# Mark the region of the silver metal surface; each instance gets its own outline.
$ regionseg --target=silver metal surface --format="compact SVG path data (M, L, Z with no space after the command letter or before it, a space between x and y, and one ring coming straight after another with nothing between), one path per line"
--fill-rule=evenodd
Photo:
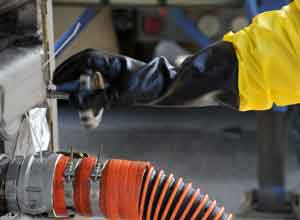
M0 0L0 14L10 11L2 21L0 31L0 95L0 139L5 141L5 152L13 159L14 146L16 146L17 136L22 118L27 111L34 107L43 105L49 107L48 116L49 125L51 132L51 142L49 146L53 149L58 146L57 139L57 118L56 103L54 99L47 103L46 88L47 81L52 78L52 74L55 67L54 62L53 49L54 39L53 41L52 8L52 1L36 0Z
M0 217L0 220L55 220L56 218L37 217L36 217L24 215L20 215L16 216L5 215L7 216ZM76 217L64 218L60 220L104 220L104 218L102 217L93 217L91 218L79 216L74 216Z
M73 181L65 181L64 186L64 195L65 203L68 208L70 208L74 207L73 197L74 195L73 185Z
M102 214L100 208L100 180L95 181L91 179L90 184L90 201L92 213L95 216L102 216Z
M33 215L49 214L53 211L52 201L53 177L56 165L56 164L60 157L61 156L53 153L43 152L41 157L40 153L27 157L24 161L20 171L17 188L17 197L20 209L22 213Z
M7 204L8 210L10 210L12 212L19 212L19 207L17 197L18 178L21 166L23 162L24 158L25 157L19 156L18 156L10 163L7 174L6 181L6 186L5 193Z
M0 216L6 213L7 213L7 209L6 204L7 204L6 200L5 189L7 173L10 162L11 162L8 156L9 155L4 154L0 154Z
M1 34L0 51L0 140L5 142L5 151L12 158L13 158L21 120L28 111L37 106L49 106L49 126L51 130L51 140L50 147L53 149L58 146L56 125L57 119L56 104L54 100L47 102L47 94L46 83L52 78L52 74L55 67L54 62L53 50L52 7L52 1L36 0L0 0L0 14L10 11L9 16L13 18L13 22L9 19L1 19L5 28L1 26L0 33ZM53 154L41 162L37 159L29 159L24 162L28 163L20 169L21 162L17 159L11 165L7 179L5 193L10 210L15 211L19 211L19 207L25 213L33 214L47 210L52 206L52 181L47 181L52 179L54 163L55 159Z
M74 208L74 184L75 172L77 168L81 161L81 159L73 159L72 166L69 170L67 175L65 171L64 191L64 196L66 205L70 212L71 210L72 212L72 208ZM67 171L68 167L66 170Z
M28 47L10 47L0 53L0 127L2 130L2 136L7 137L13 136L16 131L14 128L12 131L7 128L14 124L16 120L20 120L22 116L25 112L38 105L42 105L46 100L46 84L42 72L42 63L41 54L42 50L41 46L32 46Z
M58 163L63 154L59 154L48 152L38 152L38 153L25 157L18 157L10 163L7 176L5 194L8 205L7 211L14 213L18 215L22 214L34 216L63 217L68 217L66 216L57 216L53 207L53 187L55 170ZM76 177L75 172L82 160L81 158L76 158L69 162L67 167L64 171L65 179L62 183L64 188L64 199L70 216L75 214L74 195L74 182ZM103 159L99 157L90 177L89 181L91 190L89 195L90 199L92 212L93 216L102 216L100 208L100 188L101 174L106 164Z
M101 178L101 174L106 164L106 162L102 161L102 158L98 157L97 162L95 166L91 175L90 184L91 187L90 192L90 199L91 209L94 216L103 216L103 215L100 208L100 202L101 184L100 186Z

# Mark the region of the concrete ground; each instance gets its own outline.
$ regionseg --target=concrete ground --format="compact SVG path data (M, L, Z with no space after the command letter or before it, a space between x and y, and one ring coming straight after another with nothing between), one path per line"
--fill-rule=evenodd
M235 212L239 211L244 192L256 187L256 167L257 159L256 150L255 113L238 113L224 109L208 108L190 110L182 109L177 110L155 109L127 109L105 112L103 123L97 130L85 130L79 126L77 113L69 108L61 106L59 110L60 142L62 149L67 150L72 145L78 150L97 154L100 145L103 144L105 156L109 158L119 158L150 161L158 167L182 177L200 187L202 191L208 193L220 203L225 205L228 210ZM287 185L289 189L293 189L300 184L300 168L296 158L295 149L300 141L292 134L290 142L288 160Z

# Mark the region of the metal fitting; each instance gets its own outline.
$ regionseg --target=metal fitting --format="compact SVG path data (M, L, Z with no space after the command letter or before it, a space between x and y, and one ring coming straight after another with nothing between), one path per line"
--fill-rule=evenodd
M6 178L8 169L10 161L10 160L6 154L0 154L0 216L5 214L8 212L7 207L6 196L5 196Z
M6 178L5 197L6 197L7 207L10 212L19 212L20 210L17 198L18 177L19 175L21 166L24 160L24 157L22 156L17 156L9 165Z
M47 152L42 152L42 161L40 153L36 154L25 158L20 169L20 171L17 183L17 199L19 206L21 212L32 215L51 214L53 209L52 204L53 175L55 170L56 165L61 155L56 154Z
M100 202L101 184L101 175L104 168L106 164L106 160L105 162L103 156L103 150L101 145L100 149L95 166L91 174L90 183L91 188L90 195L90 201L92 212L95 216L102 216L99 203Z
M72 157L71 157L67 166L64 175L65 173L64 192L64 196L66 205L70 212L72 212L74 207L74 181L76 170L81 161L81 159L75 159Z
M17 157L12 161L8 160L2 167L2 161L0 156L0 197L1 195L2 178L5 183L3 196L4 200L7 204L6 212L22 213L34 216L46 216L65 217L65 215L75 214L75 208L78 202L74 193L77 188L76 182L80 176L78 173L79 166L84 171L89 168L89 176L80 182L81 188L90 187L89 194L85 194L86 198L90 200L89 207L93 216L102 216L100 208L101 175L106 163L99 155L96 161L92 156L86 165L81 166L83 163L83 157L71 153L71 156L66 156L67 160L63 158L64 154L45 152L41 152L25 157ZM62 215L57 205L64 199L63 209L66 209ZM82 185L88 181L89 185ZM6 167L6 170L1 169ZM82 190L86 193L87 191Z

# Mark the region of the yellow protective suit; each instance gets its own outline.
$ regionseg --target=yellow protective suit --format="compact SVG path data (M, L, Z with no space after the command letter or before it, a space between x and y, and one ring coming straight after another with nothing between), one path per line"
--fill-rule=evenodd
M236 33L230 32L224 36L224 40L233 44L237 53L239 64L238 82L240 99L240 111L255 110L264 110L269 109L274 105L282 106L300 103L300 0L295 0L280 10L267 12L257 15L249 26L242 30Z

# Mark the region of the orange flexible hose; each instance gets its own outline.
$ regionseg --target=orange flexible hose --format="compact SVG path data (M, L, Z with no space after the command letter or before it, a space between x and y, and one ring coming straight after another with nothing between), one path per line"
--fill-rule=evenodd
M163 199L164 199L168 189L170 185L172 180L174 179L173 174L169 175L169 176L162 190L162 192L159 198L159 201L158 201L154 216L154 219L158 219L158 215L159 215L160 208L162 205Z
M216 206L216 201L214 200L209 207L201 219L202 220L207 220L207 219L213 210Z
M179 209L182 204L182 203L185 198L187 194L190 190L192 188L192 184L190 184L192 183L188 184L186 188L184 190L177 203L171 216L170 220L174 220L177 213Z
M154 172L154 168L152 167L151 166L147 175L146 178L144 185L142 189L142 196L140 201L140 205L139 210L141 214L143 212L145 203L147 190L150 182L152 173Z
M192 188L192 184L185 184L182 178L175 180L173 175L166 176L163 170L157 171L148 162L138 162L118 160L110 160L105 167L102 173L101 183L100 207L106 218L114 220L124 219L131 220L231 220L232 214L226 214L224 207L218 208L216 201L210 201L208 194L201 195L199 189L195 190Z
M95 157L88 156L82 159L76 169L73 185L74 194L73 195L74 208L77 213L86 216L92 216L98 212L92 213L97 205L106 218L113 220L218 220L231 220L233 216L226 213L224 207L219 208L216 201L210 200L208 194L202 195L199 189L194 189L191 183L185 184L182 178L175 179L173 174L166 176L163 170L157 171L151 164L147 162L120 160L109 160L102 171L100 180L91 179L91 175L95 168L97 161ZM57 217L68 216L68 208L65 202L64 184L65 178L64 173L70 159L70 157L62 155L58 160L54 173L53 188L53 212ZM94 204L96 197L90 197L94 196L95 190L91 188L91 181L100 181L99 188L100 195L97 204Z
M143 179L145 172L150 166L150 164L146 162L139 162L120 160L110 160L106 165L102 173L101 182L100 203L100 207L103 213L107 218L115 220L119 219L138 220L142 220L142 213L140 212L139 203L142 189Z
M56 217L57 216L66 216L68 215L68 211L66 205L64 197L64 181L65 177L64 176L64 172L68 164L69 158L70 157L65 156L61 156L58 161L56 167L54 174L53 189L52 188L53 193L52 197L53 201L53 211Z
M77 169L76 168L74 187L74 203L76 212L81 215L88 216L92 216L93 213L92 213L90 201L90 180L91 174L96 163L96 158L94 157L89 156L82 159Z
M182 182L183 184L183 179L181 178L179 178L175 186L175 188L172 193L164 211L161 219L164 220L166 219L168 213L171 206L171 203L172 205L174 199L181 184Z
M159 184L161 178L164 173L162 170L161 170L158 175L155 181L152 192L151 193L151 194L148 206L147 213L147 219L150 220L151 218L151 213L154 200L155 195Z
M220 219L221 215L224 213L225 209L226 208L222 207L221 208L218 213L215 217L214 220L216 220Z
M209 198L210 197L206 194L203 199L199 204L197 207L196 211L194 213L191 218L191 220L196 220L197 215L198 215L203 208L206 202L207 202Z
M180 220L185 220L186 217L188 213L191 208L197 197L200 193L200 189L197 189L195 193L193 195L186 208L182 214L180 218ZM218 217L217 219L219 219ZM214 220L216 220L215 218Z

